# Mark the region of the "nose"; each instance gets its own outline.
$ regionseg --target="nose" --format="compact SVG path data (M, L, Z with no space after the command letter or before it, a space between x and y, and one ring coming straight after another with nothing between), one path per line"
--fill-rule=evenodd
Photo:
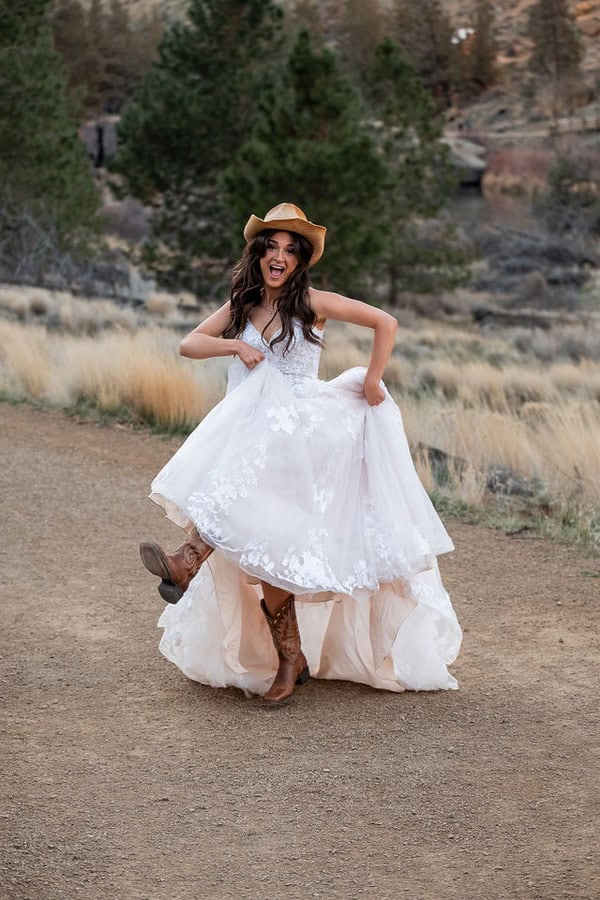
M278 244L275 249L275 251L274 255L276 260L282 260L283 258L283 252L282 248Z

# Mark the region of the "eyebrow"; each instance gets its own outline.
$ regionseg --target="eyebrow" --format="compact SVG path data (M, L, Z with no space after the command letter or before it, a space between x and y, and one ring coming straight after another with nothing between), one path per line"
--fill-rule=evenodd
M281 244L281 245L286 247L286 249L294 249L294 243L290 242L286 244ZM271 237L271 238L268 239L268 243L272 243L277 245L278 247L280 244L280 242Z

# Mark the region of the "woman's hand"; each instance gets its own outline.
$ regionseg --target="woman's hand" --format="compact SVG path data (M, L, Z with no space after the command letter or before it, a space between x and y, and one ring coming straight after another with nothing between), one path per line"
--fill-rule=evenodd
M319 318L343 321L372 328L374 333L372 350L363 388L364 395L370 406L379 406L385 399L386 393L380 382L394 345L398 324L393 316L382 310L359 301L344 297L331 292L315 290L310 288L311 307Z
M367 375L364 382L363 389L364 395L370 406L379 406L385 399L386 395L379 379L372 378Z
M252 371L260 362L264 360L265 356L263 352L241 340L235 340L235 353L245 366Z

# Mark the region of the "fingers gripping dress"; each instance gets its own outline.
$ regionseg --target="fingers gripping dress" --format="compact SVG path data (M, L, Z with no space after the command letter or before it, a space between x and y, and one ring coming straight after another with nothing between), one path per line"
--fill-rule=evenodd
M314 677L351 680L394 691L448 689L458 686L446 668L457 656L462 634L452 606L439 577L436 556L454 547L415 472L397 405L388 393L380 407L370 407L361 391L366 369L354 367L327 383L317 379L320 347L305 341L298 323L292 348L285 355L283 341L271 350L251 323L247 324L241 339L265 352L265 359L251 372L237 359L230 365L227 396L209 413L153 481L151 496L174 522L191 532L193 528L215 549L177 605L167 607L158 621L164 631L159 649L190 678L214 686L236 686L247 692L264 694L277 671L277 656L259 604L261 580L294 593L303 649Z

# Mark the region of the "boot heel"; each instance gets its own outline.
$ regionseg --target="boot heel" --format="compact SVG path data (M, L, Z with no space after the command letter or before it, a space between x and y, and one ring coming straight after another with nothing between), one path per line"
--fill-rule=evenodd
M176 604L181 598L184 592L179 586L170 581L163 579L159 585L158 590L161 597L166 603Z
M310 674L308 666L307 665L297 678L295 684L298 685L303 685L308 682L310 678Z

